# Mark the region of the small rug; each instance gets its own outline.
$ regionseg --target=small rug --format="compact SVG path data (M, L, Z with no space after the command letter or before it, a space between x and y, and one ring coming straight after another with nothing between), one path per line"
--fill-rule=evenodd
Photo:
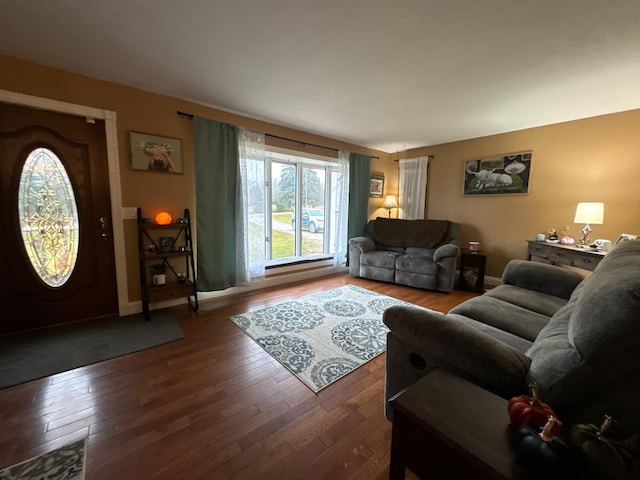
M410 305L405 302L352 285L342 287L305 296L295 300L232 317L232 321L284 366L316 393L322 389L385 351L387 329L381 320L384 310L393 305Z
M0 470L0 480L83 480L85 477L85 464L86 456L85 439L81 440L28 460L7 468Z
M151 312L151 319L146 322L142 314L87 321L39 330L0 336L0 389L135 352L183 338L184 334L175 317L169 310L156 310Z

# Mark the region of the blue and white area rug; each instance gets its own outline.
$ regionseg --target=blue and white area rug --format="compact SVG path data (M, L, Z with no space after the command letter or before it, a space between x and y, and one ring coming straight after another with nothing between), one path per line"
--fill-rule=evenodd
M85 476L86 446L85 445L86 439L83 439L10 467L0 470L0 480L83 480Z
M382 322L382 315L385 309L394 305L410 305L405 302L352 285L342 287L305 296L296 300L231 317L233 322L316 393L333 382L385 351L387 328Z

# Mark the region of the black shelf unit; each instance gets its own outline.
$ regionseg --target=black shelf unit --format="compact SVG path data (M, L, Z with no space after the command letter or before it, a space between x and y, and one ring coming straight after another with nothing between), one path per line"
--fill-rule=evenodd
M198 311L198 302L191 229L191 219L189 209L185 209L183 218L166 225L160 225L143 218L141 208L137 208L138 243L141 291L143 310L146 320L149 320L149 304L155 302L176 298L187 297L188 303L194 311ZM166 283L161 285L154 285L148 272L152 264L163 265L167 273ZM179 262L184 259L184 271L180 271ZM179 273L185 274L179 279Z

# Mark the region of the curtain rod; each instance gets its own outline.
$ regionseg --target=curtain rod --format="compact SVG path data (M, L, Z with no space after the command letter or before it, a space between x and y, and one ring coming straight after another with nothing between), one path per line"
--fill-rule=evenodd
M427 155L427 159L433 159L431 160L435 159L435 156L434 155ZM403 159L394 159L393 161L396 162L398 162Z
M281 136L265 133L264 135L269 137L278 139L292 142L297 143L303 146L310 146L323 149L331 150L339 153L339 149L334 148L302 141L297 140ZM194 115L185 112L177 111L177 115L186 117L193 120ZM379 159L379 157L375 156L371 156L371 158Z

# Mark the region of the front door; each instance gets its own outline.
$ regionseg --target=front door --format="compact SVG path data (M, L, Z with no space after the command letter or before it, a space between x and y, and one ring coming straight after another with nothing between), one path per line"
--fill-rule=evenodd
M118 314L114 250L111 226L110 195L104 121L0 103L0 312L0 333L29 329Z

